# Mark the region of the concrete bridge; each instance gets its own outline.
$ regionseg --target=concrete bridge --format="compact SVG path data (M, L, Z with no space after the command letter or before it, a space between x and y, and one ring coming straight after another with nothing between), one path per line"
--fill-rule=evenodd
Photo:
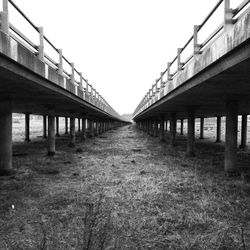
M0 168L1 172L8 172L12 167L12 113L25 113L26 122L25 131L26 139L24 140L29 141L29 115L32 114L42 115L44 120L43 125L43 135L48 141L48 155L54 155L56 151L55 146L55 134L58 133L59 123L59 117L65 117L65 132L68 133L68 118L70 118L70 145L75 146L75 119L78 118L81 123L82 139L86 138L86 132L89 136L93 136L118 126L121 126L127 123L108 103L88 81L63 54L61 49L56 48L44 34L42 27L37 27L21 10L12 0L3 0L3 10L0 14L1 25L0 34L0 144ZM9 22L9 5L12 5L16 10L27 22L36 31L39 38L39 44L36 44ZM45 43L58 54L57 62L51 56L46 53L45 47ZM71 72L66 72L65 66L71 67Z
M247 128L247 115L250 109L250 0L243 1L235 10L230 7L230 0L221 0L217 4L200 25L195 25L193 34L187 42L182 48L178 48L176 57L169 63L166 70L162 72L160 77L144 97L134 112L133 118L140 129L142 129L152 135L160 134L162 140L166 129L166 122L170 120L170 132L171 136L170 143L173 147L175 145L176 128L177 120L180 124L182 135L183 131L183 120L187 119L188 126L187 139L187 155L195 155L195 118L200 118L200 138L203 138L204 130L204 118L213 117L217 117L217 142L221 142L221 117L226 116L225 160L224 167L226 172L233 172L237 171L237 123L238 115L242 115L241 138L241 148L246 148ZM202 42L198 42L200 32L214 13L219 10L219 7L223 7L224 20L218 24L218 28L212 33ZM189 45L193 46L192 52L190 56L184 59L182 57Z

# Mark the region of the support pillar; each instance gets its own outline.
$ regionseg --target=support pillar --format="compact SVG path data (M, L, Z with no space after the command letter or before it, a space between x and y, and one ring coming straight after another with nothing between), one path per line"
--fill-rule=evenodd
M171 113L170 122L170 146L174 147L175 146L176 130L176 115L175 113Z
M188 128L187 145L187 156L189 156L191 157L195 155L194 145L195 139L195 119L194 110L193 108L189 108L188 111Z
M10 101L0 101L0 143L0 175L7 175L11 173L12 165L12 105Z
M180 135L181 135L185 134L183 132L183 119L181 119L180 122Z
M86 138L86 118L82 118L82 135L81 138L83 142Z
M217 124L216 131L217 129L216 136L216 143L220 143L221 141L221 116L217 116Z
M165 140L164 135L164 121L165 123L164 117L161 117L160 126L160 141L164 141Z
M65 117L65 134L68 134L68 117Z
M46 115L43 115L43 138L47 138L47 119Z
M204 119L202 116L200 119L200 138L198 139L204 139Z
M238 113L238 102L236 101L227 101L226 104L226 130L225 151L225 163L224 167L225 171L230 173L235 172L236 172L237 168L236 164L237 160L237 133Z
M56 116L56 136L59 137L60 136L59 133L59 118L60 117Z
M241 142L240 149L246 149L247 147L247 114L243 114L242 116L241 127Z
M94 131L93 120L89 120L90 136L90 137L94 137Z
M78 132L82 131L81 130L80 121L81 121L79 117L78 120Z
M74 117L70 117L70 140L69 147L75 147L75 138L76 140L75 133L75 119Z
M29 113L26 113L25 116L25 142L30 142L30 117Z
M49 116L48 114L48 155L51 156L55 155L55 116L50 114Z

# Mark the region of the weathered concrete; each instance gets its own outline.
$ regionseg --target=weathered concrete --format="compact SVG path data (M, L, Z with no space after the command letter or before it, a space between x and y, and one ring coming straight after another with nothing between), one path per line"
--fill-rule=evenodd
M47 141L48 145L48 155L51 156L55 155L56 151L55 142L56 141L55 136L55 116L51 114L49 115L48 116L48 137Z
M170 118L170 146L174 147L175 146L176 130L176 113L171 113Z
M12 168L12 105L11 101L7 100L5 101L1 100L0 103L0 143L0 175L4 174L3 175L8 173Z
M193 108L189 108L188 111L188 124L187 141L187 151L186 155L191 157L195 155L195 150L194 146L195 138L195 115L194 110Z
M181 119L180 122L180 135L181 135L185 134L183 132L183 119Z
M25 113L25 142L30 142L30 117L29 113Z
M226 104L226 130L225 151L225 161L224 165L226 173L227 172L235 172L237 169L236 163L237 161L237 134L238 114L238 102L233 100L233 101L227 101Z
M90 119L89 122L90 136L90 137L94 137L94 123L92 119Z
M56 116L56 136L59 137L60 136L59 131L59 116Z
M220 143L221 141L221 116L217 116L217 120L216 133L216 143Z
M65 117L65 134L68 134L68 117Z
M202 116L200 119L200 135L199 139L204 139L204 119Z
M246 149L247 147L247 114L243 114L242 116L241 127L241 140L240 149Z
M82 132L81 139L84 140L86 139L86 118L82 118Z
M70 117L70 140L69 147L75 147L76 136L75 131L75 119L74 117Z
M161 117L160 126L160 140L163 141L165 140L164 135L164 125L165 119L164 121L164 116Z
M47 138L47 116L45 115L43 115L43 138Z
M81 121L79 117L78 120L78 132L81 132Z

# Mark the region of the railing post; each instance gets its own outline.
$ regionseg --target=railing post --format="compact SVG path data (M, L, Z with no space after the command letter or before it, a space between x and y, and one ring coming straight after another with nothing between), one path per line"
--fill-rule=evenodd
M83 83L82 76L82 72L79 72L80 80L79 84L79 88L82 92L83 90Z
M192 45L194 45L193 52L194 57L196 57L201 54L200 48L201 50L201 46L202 45L198 44L198 33L200 26L198 25L194 25L194 31L193 40L194 44Z
M177 61L178 69L177 67L178 71L183 70L183 66L185 65L181 62L181 56L182 48L178 48L177 51Z
M38 58L42 61L44 61L44 38L43 27L38 27L39 36L39 40L38 53Z
M75 72L74 63L71 63L71 74L70 78L71 82L73 85L75 89L75 90L74 94L77 95L77 85L75 83Z
M230 0L224 0L224 31L226 31L230 30L233 26L233 10L234 9L230 8Z
M161 88L163 89L165 85L165 83L163 81L163 77L164 73L162 71L161 74Z
M62 49L58 49L57 52L58 50L59 56L58 71L59 74L62 75L63 75L63 62Z
M1 13L1 29L4 33L8 35L9 33L9 20L8 5L8 0L3 0L3 11Z
M89 87L88 81L86 78L85 83L86 81L85 95L85 100L89 101L89 97L88 99L89 95L89 90L88 85Z
M167 67L167 80L170 81L172 80L172 74L170 72L171 64L172 63L168 62Z

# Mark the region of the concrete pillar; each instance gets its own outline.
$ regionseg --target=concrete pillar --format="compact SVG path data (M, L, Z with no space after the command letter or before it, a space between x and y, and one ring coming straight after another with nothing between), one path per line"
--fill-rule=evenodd
M153 136L156 137L157 137L158 133L158 121L156 120L155 119L154 123L153 127L154 125Z
M216 131L217 129L216 134L216 143L220 143L221 141L221 116L217 116L217 124Z
M204 119L202 116L200 119L200 138L198 139L204 139Z
M12 166L12 106L10 101L0 101L0 143L0 175L5 175L11 172Z
M59 133L59 116L56 116L56 136L59 137L60 136Z
M93 120L89 120L90 136L90 137L94 137L94 125L93 122L94 124Z
M176 129L176 115L175 113L171 113L170 118L170 144L172 147L175 146Z
M80 121L81 121L79 117L78 120L78 132L82 131L81 130Z
M75 133L75 119L74 117L70 117L70 140L69 147L75 147L75 138L76 140Z
M194 156L195 154L194 146L195 136L195 121L194 110L193 108L189 108L188 111L188 128L187 145L187 156Z
M81 139L84 140L86 139L86 118L82 118L82 134Z
M65 134L68 134L68 117L65 117Z
M96 127L95 125L95 135L98 136L99 134L99 122L97 119L95 122Z
M160 140L163 141L164 141L164 121L165 123L164 117L161 117L160 126Z
M236 166L237 158L237 136L238 110L238 102L236 101L227 101L226 104L226 130L225 151L225 163L224 168L226 172L235 172L237 168Z
M55 155L55 116L50 114L49 116L48 114L48 155L51 156Z
M43 115L43 138L47 138L47 119L46 115Z
M30 142L30 116L27 112L25 115L25 142Z
M185 134L183 132L183 119L181 119L180 122L180 135L181 135Z
M241 127L241 142L240 149L246 149L247 147L247 114L243 114L242 116Z

